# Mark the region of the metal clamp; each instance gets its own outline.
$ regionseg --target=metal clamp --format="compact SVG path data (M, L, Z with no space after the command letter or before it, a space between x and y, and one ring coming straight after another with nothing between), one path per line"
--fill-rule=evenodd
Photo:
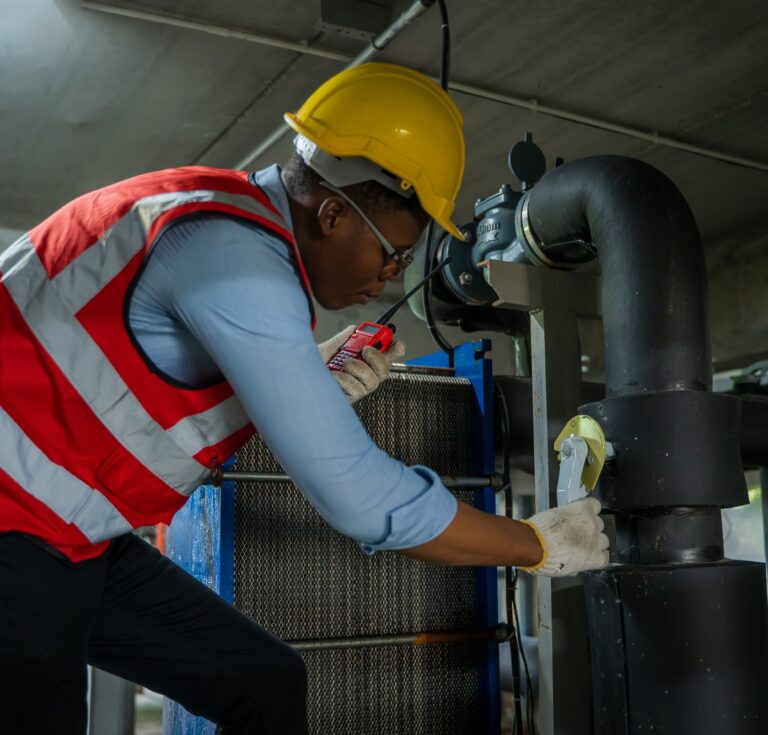
M554 448L558 453L560 464L557 486L557 503L561 506L585 496L594 489L607 458L614 457L613 447L606 439L601 426L589 416L577 415L568 422L554 442Z
M562 442L560 450L560 468L557 485L557 506L562 506L587 495L587 491L581 479L589 453L589 449L585 440L572 434Z

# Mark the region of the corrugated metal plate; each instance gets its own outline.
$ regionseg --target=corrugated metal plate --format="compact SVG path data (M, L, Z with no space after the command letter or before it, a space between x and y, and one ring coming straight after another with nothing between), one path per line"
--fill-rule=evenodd
M295 487L284 484L237 483L235 518L235 606L286 641L369 636L479 627L475 570L424 564L393 553L366 557L353 542L332 530L307 503ZM348 650L314 650L303 653L309 671L309 721L312 735L463 735L481 731L488 714L481 691L487 644L466 642L423 646L402 645ZM406 463L423 463L446 475L471 474L471 384L462 379L396 373L374 394L358 404L358 412L376 444ZM258 436L239 453L235 470L273 472L281 469ZM472 503L472 492L461 492L460 497Z
M476 622L475 570L456 568L425 564L397 554L364 555L353 541L336 532L317 514L293 485L262 483L239 483L235 498L235 605L284 640L344 637L472 627ZM442 377L396 374L383 384L377 392L360 403L357 411L375 442L394 457L409 464L424 464L444 475L471 475L470 403L472 396L468 381ZM239 453L236 471L280 472L280 467L257 436ZM464 491L458 495L471 504L473 493Z
M400 646L354 650L316 651L303 654L308 668L309 693L308 708L309 730L312 735L475 735L483 732L483 722L487 714L482 707L480 672L484 664L486 652L484 643L463 643L422 646Z

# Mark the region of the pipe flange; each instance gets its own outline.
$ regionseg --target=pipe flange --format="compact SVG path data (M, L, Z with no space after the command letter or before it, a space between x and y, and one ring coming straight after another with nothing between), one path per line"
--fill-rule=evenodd
M476 238L477 223L473 222L461 227L467 240L463 242L448 234L442 239L437 249L437 262L443 262L450 257L451 261L443 270L440 275L441 280L451 294L464 303L476 306L481 306L490 304L497 300L497 295L493 288L487 284L482 275L473 261L473 248Z
M518 240L526 254L534 265L554 268L558 265L547 256L543 249L544 244L537 237L531 225L529 217L529 205L530 193L525 193L519 202L515 212L515 226Z

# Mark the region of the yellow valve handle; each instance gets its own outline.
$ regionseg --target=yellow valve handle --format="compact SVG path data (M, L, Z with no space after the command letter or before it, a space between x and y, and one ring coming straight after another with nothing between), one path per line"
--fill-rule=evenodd
M560 452L563 441L572 435L582 438L588 446L589 452L582 474L581 481L588 491L592 491L595 487L600 474L604 466L606 457L606 439L602 428L599 423L589 416L585 415L577 415L568 421L563 429L554 442L554 448L558 453L558 460L562 459Z

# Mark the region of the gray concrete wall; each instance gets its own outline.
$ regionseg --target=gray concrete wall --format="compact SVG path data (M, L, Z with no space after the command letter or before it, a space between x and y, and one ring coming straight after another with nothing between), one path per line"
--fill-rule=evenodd
M22 232L14 229L0 227L0 252L21 236Z
M759 359L768 358L768 234L761 235L741 244L725 244L709 262L710 278L710 317L712 332L713 356L717 369L744 366Z

